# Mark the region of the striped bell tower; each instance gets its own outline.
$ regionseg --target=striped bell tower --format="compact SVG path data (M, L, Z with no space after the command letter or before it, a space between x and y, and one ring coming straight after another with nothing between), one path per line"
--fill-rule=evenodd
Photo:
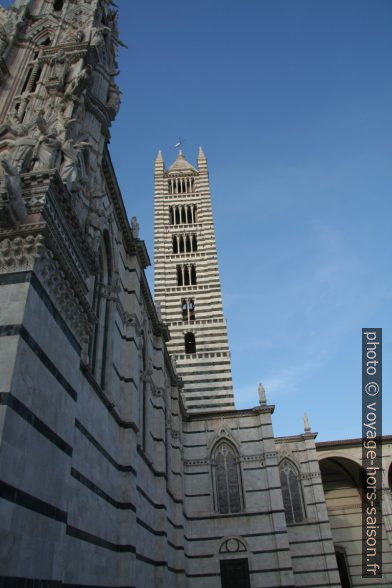
M161 151L155 161L155 235L154 239L155 267L155 300L160 305L162 319L170 329L171 339L168 345L169 351L176 361L177 371L184 383L183 400L188 412L205 412L234 409L231 363L226 324L223 314L222 301L207 163L206 157L200 147L196 169L189 163L180 150L175 162L166 171Z

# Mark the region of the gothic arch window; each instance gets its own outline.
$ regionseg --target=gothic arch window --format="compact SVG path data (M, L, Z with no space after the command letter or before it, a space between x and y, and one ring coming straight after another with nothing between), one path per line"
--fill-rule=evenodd
M285 458L279 465L280 479L286 519L287 524L297 523L303 521L305 517L299 473L297 469L292 462Z
M213 452L212 458L213 468L214 469L213 476L215 488L216 506L217 511L223 514L242 512L242 497L241 478L238 453L232 444L223 439L216 447Z
M52 43L50 37L47 35L42 38L38 40L35 40L37 48L34 51L32 57L26 66L26 70L23 79L21 88L19 94L22 95L34 93L36 91L38 83L40 80L42 72L42 65L38 62L42 52L41 47L48 46ZM18 105L16 105L16 109L18 110Z
M109 238L106 232L104 234L99 251L99 269L95 280L93 298L93 306L96 316L96 321L90 343L89 358L90 356L90 367L97 381L103 389L106 385L109 324L109 316L110 312L108 296L112 281L112 271Z
M175 224L181 224L180 212L179 207L176 207L175 210Z
M188 354L192 354L196 353L196 346L195 335L191 332L187 332L189 333L186 333L184 338L185 348L185 353Z
M197 237L196 235L192 235L192 251L195 252L197 251Z
M188 235L186 235L186 248L185 246L186 252L190 252L192 251L191 247L191 243L190 236Z
M178 245L177 236L175 235L173 235L172 239L173 253L178 253Z
M185 236L181 235L179 237L179 253L183 253L184 251L184 237Z

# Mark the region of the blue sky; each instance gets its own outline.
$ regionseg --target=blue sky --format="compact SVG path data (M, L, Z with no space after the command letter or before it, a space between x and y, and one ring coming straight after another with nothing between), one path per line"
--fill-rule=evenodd
M130 49L121 51L119 82L124 94L121 112L113 128L111 150L129 213L138 216L149 251L153 253L153 160L160 147L168 165L175 157L174 144L178 135L185 138L184 153L193 164L200 144L208 157L225 313L228 323L237 407L257 405L257 383L263 381L269 401L275 404L274 429L279 436L303 431L302 416L305 410L320 440L361 436L361 327L384 327L384 433L391 433L391 361L392 357L391 308L392 283L391 260L391 223L392 85L389 65L392 53L392 5L389 1L339 0L243 0L140 2L120 1L120 31Z
M228 323L237 407L257 405L257 384L263 381L269 402L277 404L273 422L276 435L294 434L303 431L302 415L306 411L319 440L361 436L361 327L384 327L384 434L392 434L391 419L392 342L391 321L392 274L391 269L391 222L392 86L390 64L392 52L392 3L388 0L259 0L139 1L119 0L121 39L130 47L120 51L122 106L113 128L110 148L129 216L137 215L152 259L153 253L153 161L160 148L168 166L176 156L174 145L179 135L185 139L184 153L193 164L200 144L208 157L225 315ZM152 268L147 272L152 286Z

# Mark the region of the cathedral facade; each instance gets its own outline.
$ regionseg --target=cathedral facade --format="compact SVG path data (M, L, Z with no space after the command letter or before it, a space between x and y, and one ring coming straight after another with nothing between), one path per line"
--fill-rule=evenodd
M232 588L392 586L391 436L383 438L383 577L361 577L361 439L317 444L308 422L299 435L276 438L272 426L273 408L262 385L255 393L255 408L235 410L228 339L223 311L206 156L201 149L195 167L181 153L167 169L159 152L155 162L155 302L144 274L150 260L135 217L128 219L108 149L110 126L120 106L120 91L115 81L119 38L116 7L108 0L16 0L9 10L0 9L0 156L1 164L0 247L0 586L59 586Z

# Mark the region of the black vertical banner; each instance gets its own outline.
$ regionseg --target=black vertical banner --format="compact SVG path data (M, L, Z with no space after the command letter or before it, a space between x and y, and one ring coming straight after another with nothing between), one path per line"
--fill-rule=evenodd
M382 328L363 328L362 333L362 463L363 467L362 476L362 578L382 578L382 435Z

